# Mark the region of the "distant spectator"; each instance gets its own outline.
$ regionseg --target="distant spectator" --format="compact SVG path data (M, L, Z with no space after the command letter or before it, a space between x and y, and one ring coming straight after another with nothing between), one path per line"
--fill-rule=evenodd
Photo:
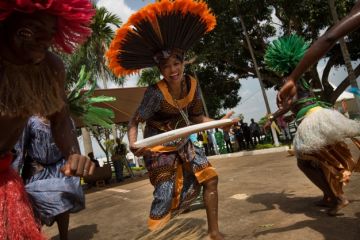
M212 133L211 131L207 131L208 139L208 147L209 155L215 155L214 144Z
M255 122L253 118L251 119L250 130L252 139L254 143L255 146L257 144L260 143L260 134L261 130L258 124L258 123Z
M121 143L121 142L119 138L116 138L116 146L114 149L114 153L111 159L112 159L113 164L115 171L116 181L119 182L123 181L124 177L123 176L123 172L124 164L127 164L126 155L127 152L125 143Z
M197 135L197 139L198 141L203 143L203 139L202 132L199 132Z
M223 134L225 143L226 149L228 153L232 153L233 151L233 150L232 146L229 132L224 131Z
M95 164L95 167L100 167L99 161L95 158L93 152L89 152L88 155L89 159Z
M244 123L242 122L241 126L246 144L246 149L254 148L253 147L254 145L251 137L251 133L250 128L247 123Z
M208 135L206 131L204 131L200 134L202 134L202 143L205 150L205 155L207 156L209 155L208 144Z
M280 116L276 119L278 127L279 127L283 136L286 141L291 141L292 138L290 132L288 125L289 124L285 121L284 116L285 115L282 115Z
M224 136L222 132L217 128L215 130L215 137L217 145L219 149L220 154L225 153L226 153L224 142Z
M243 132L239 124L237 123L236 123L233 128L234 133L236 140L238 144L239 149L238 150L240 151L244 149L245 147L244 141L244 137Z

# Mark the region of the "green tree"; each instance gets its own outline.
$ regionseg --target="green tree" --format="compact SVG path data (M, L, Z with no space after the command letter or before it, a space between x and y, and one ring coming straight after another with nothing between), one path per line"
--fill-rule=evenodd
M107 88L107 84L108 80L111 80L118 84L122 84L125 78L117 78L107 67L104 55L109 45L115 34L114 27L120 27L121 21L117 16L109 12L105 7L96 8L96 13L93 19L93 23L91 24L92 34L91 36L74 54L63 57L67 73L67 88L68 88L77 81L78 73L80 72L81 66L85 66L92 76L94 81L96 81L98 87L99 80L103 82L104 88ZM84 141L84 147L87 153L92 150L92 146L91 142L90 133L87 128L83 128L82 133ZM94 131L92 135L98 139L98 133ZM108 138L109 138L109 134L103 134ZM102 148L106 154L108 155L103 146Z
M120 27L122 21L117 16L109 12L105 7L96 8L96 13L93 19L93 23L90 25L93 32L90 38L73 54L64 59L67 71L67 77L70 84L76 82L78 73L82 65L86 66L86 69L89 69L95 81L102 80L104 87L106 88L108 80L111 80L118 84L122 84L125 78L117 78L106 66L105 54L110 43L114 36L114 27Z
M223 71L238 78L256 78L255 70L253 64L239 21L239 14L243 17L255 54L256 59L266 87L270 87L274 86L279 87L282 83L281 78L265 68L263 57L267 46L270 41L277 36L277 29L281 36L286 34L295 33L304 37L311 42L318 38L321 32L332 25L331 15L327 0L302 0L298 1L284 0L206 0L217 17L217 26L213 32L205 36L201 42L194 49L196 55L198 55L203 66L207 67L212 66L211 69L222 72ZM329 83L329 73L332 68L345 65L341 56L340 47L336 46L327 56L329 59L325 67L324 72L321 79L316 69L317 66L312 67L305 77L312 80L314 87L322 89L322 99L332 102L340 95L349 84L348 78L345 78L336 90ZM355 32L347 37L347 42L352 61L360 59L360 45L356 44L359 40L359 33ZM353 0L338 0L336 2L338 13L342 17L349 12L355 1ZM354 70L356 76L360 75L360 68L358 65ZM279 20L279 22L274 22L273 13Z
M158 68L156 67L152 67L154 68L149 68L142 70L141 75L137 83L137 86L142 87L148 86L154 84L158 81L160 80L160 72Z

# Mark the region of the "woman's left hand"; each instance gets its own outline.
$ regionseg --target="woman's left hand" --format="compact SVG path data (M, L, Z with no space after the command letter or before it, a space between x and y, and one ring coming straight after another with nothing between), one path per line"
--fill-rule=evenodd
M225 131L228 132L229 132L231 128L235 123L239 122L240 119L239 118L235 118L233 119L232 120L232 124L221 128ZM232 112L225 113L227 114L223 117L220 119L230 119L231 117L234 113L234 111L230 111Z

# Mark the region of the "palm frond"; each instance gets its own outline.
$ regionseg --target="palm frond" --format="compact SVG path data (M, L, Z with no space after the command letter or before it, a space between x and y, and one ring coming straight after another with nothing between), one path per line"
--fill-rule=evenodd
M107 102L111 102L116 100L116 98L107 96L99 96L93 97L94 92L96 85L95 80L88 91L83 91L83 88L89 83L91 75L90 73L86 72L85 66L82 66L80 71L78 75L78 81L72 91L69 92L68 96L68 100L70 111L73 115L81 119L85 125L91 128L95 125L98 125L106 128L110 128L113 123L112 119L113 119L115 115L113 111L110 109L93 106L93 104L98 103Z

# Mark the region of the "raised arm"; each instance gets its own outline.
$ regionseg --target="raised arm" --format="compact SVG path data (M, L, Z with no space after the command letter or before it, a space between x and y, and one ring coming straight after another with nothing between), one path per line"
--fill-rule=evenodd
M289 111L290 111L290 106L286 106L286 107L278 109L278 110L269 116L267 121L264 126L265 129L269 128L271 126L272 122L276 120L279 117L285 114Z
M138 126L139 122L134 115L129 122L128 127L128 133L129 147L131 151L137 150L135 149L134 144L137 140L138 130Z
M80 150L76 136L75 130L73 127L70 117L68 107L65 103L64 108L48 117L51 123L51 128L53 137L56 144L67 160L68 160L63 169L63 172L67 175L85 176L93 173L95 166L90 159L85 156L80 155ZM54 64L54 75L56 76L60 86L60 91L64 98L64 101L66 101L65 87L65 70L62 62L54 56L52 56L49 64Z
M290 99L295 96L296 92L296 82L307 70L310 67L314 64L328 52L335 44L338 40L353 31L354 31L360 27L360 1L357 2L350 13L339 22L331 28L323 35L315 41L307 51L303 58L296 67L291 74L287 77L287 81L281 89L278 94L278 104L280 108L284 102Z

